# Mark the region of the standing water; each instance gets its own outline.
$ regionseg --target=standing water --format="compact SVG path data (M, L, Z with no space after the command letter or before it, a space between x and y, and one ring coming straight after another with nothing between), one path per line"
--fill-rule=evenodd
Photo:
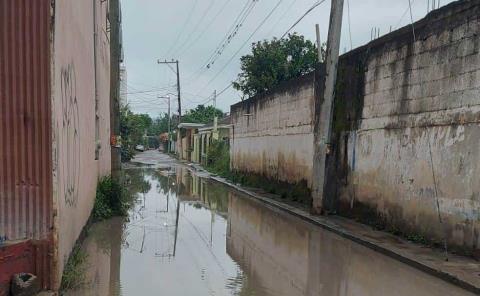
M125 178L128 189L136 198L127 219L117 218L93 225L82 247L89 257L83 286L75 291L68 291L66 295L159 295L178 296L201 295L284 296L309 295L329 296L440 295L472 295L452 285L290 215L268 207L221 184L215 183L158 153L147 152L148 160L158 166L129 166L125 171Z

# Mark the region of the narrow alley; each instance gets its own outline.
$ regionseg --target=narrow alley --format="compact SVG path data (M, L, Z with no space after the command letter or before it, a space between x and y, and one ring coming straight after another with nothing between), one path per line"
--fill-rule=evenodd
M480 296L480 0L300 0L180 0L176 1L120 0L0 0L0 296L388 296Z
M124 169L129 191L137 194L127 220L116 218L93 225L82 247L88 255L85 283L81 289L66 295L152 295L158 291L159 295L234 295L256 296L335 295L341 296L426 295L473 295L444 281L292 216L266 206L232 189L208 179L204 173L195 173L192 168L156 151L148 151L140 154Z

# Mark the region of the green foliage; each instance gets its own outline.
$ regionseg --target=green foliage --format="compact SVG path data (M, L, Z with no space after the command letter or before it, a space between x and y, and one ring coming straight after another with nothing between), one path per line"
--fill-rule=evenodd
M265 92L284 81L304 75L314 70L318 60L318 52L315 44L301 36L296 34L289 34L288 38L282 39L277 39L260 41L252 45L252 53L241 57L241 72L238 76L238 81L233 83L234 88L241 91L247 96L253 96L257 94Z
M206 155L208 155L207 160L207 169L215 173L220 175L224 175L229 174L230 170L230 159L229 146L227 142L223 141L213 141L210 145Z
M123 106L120 111L120 129L122 141L122 161L128 161L134 156L135 152L134 147L139 144L147 146L148 143L146 143L144 138L145 132L149 129L152 124L152 120L148 114L135 114L130 110L128 106Z
M168 132L168 122L169 122L167 113L163 113L165 114L162 114L158 117L154 119L152 123L148 129L148 134L151 135L160 135L160 134ZM172 131L177 128L173 117L170 120L171 128Z
M203 123L205 124L213 121L215 116L220 117L224 116L222 111L211 106L198 105L196 108L188 111L186 113L182 118L182 122L195 123Z
M275 194L286 200L300 203L307 207L311 206L311 192L306 181L304 180L295 184L279 181L255 174L246 174L235 172L230 170L230 161L229 146L227 142L221 141L213 141L210 145L208 151L207 164L206 169L211 172L219 175L235 183L250 187L259 188L264 190L269 193Z
M225 177L234 183L238 183L245 186L250 187L263 189L266 192L280 196L280 198L288 201L292 201L301 204L306 207L310 207L312 202L311 196L311 192L305 179L295 184L280 181L253 173L247 174L235 172L230 172L229 174L224 176Z
M168 132L168 127L169 119L168 114L164 113L153 119L147 114L133 114L128 105L121 108L120 113L120 129L122 141L122 161L129 161L135 154L135 146L140 144L149 147L158 148L160 144L158 137L163 133ZM224 112L211 106L198 105L195 109L189 110L182 118L182 122L199 123L207 123L212 122L215 116L222 117ZM170 119L171 132L176 131L178 124L178 117L172 115ZM172 132L172 140L176 141L176 134ZM145 138L145 134L150 137Z
M66 264L63 272L61 286L60 290L63 291L70 290L74 290L79 288L85 284L86 279L86 275L88 256L81 248L80 245L76 245L73 250Z
M126 201L127 195L121 185L109 176L107 176L100 179L97 186L96 195L92 216L95 221L105 220L114 216L121 216L126 215L128 208Z

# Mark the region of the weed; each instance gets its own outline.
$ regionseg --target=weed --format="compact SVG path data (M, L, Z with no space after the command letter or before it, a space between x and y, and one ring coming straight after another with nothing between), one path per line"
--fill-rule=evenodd
M99 221L103 220L108 219L114 216L121 216L126 215L127 209L128 209L126 201L126 193L120 184L109 176L107 176L100 179L98 183L96 193L96 197L92 214L94 221Z
M229 146L227 142L221 141L213 141L210 145L208 151L207 165L207 169L212 172L224 176L230 174L230 159Z
M62 278L61 286L60 290L63 291L69 290L73 290L77 289L86 284L85 274L87 267L88 257L87 253L84 252L79 245L74 247L65 267Z

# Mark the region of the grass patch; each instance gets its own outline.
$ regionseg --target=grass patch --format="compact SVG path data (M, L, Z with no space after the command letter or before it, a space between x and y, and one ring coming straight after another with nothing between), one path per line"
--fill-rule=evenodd
M63 273L60 291L74 290L79 288L86 284L86 274L88 259L88 255L81 249L80 245L76 245L73 250L65 266Z
M229 146L227 142L223 141L213 141L210 145L208 150L207 165L207 170L212 171L210 172L223 176L227 176L230 172L230 159Z
M252 173L246 174L232 171L230 168L230 156L228 143L223 141L214 141L210 146L208 152L207 164L206 169L212 173L219 175L234 183L237 183L245 186L263 189L267 192L278 195L283 199L300 203L308 207L311 206L311 192L305 180L294 184L289 183L276 180Z
M307 181L303 180L294 184L277 180L256 174L251 173L247 174L235 172L230 172L224 177L232 182L240 184L248 187L259 188L264 190L269 193L277 195L287 201L291 201L299 203L307 207L310 207L312 202L311 195L311 191L308 187Z
M97 185L96 196L93 210L92 215L94 221L99 221L111 218L115 216L123 216L127 214L128 207L128 203L126 202L127 194L123 187L115 180L111 176L107 176L100 179Z

